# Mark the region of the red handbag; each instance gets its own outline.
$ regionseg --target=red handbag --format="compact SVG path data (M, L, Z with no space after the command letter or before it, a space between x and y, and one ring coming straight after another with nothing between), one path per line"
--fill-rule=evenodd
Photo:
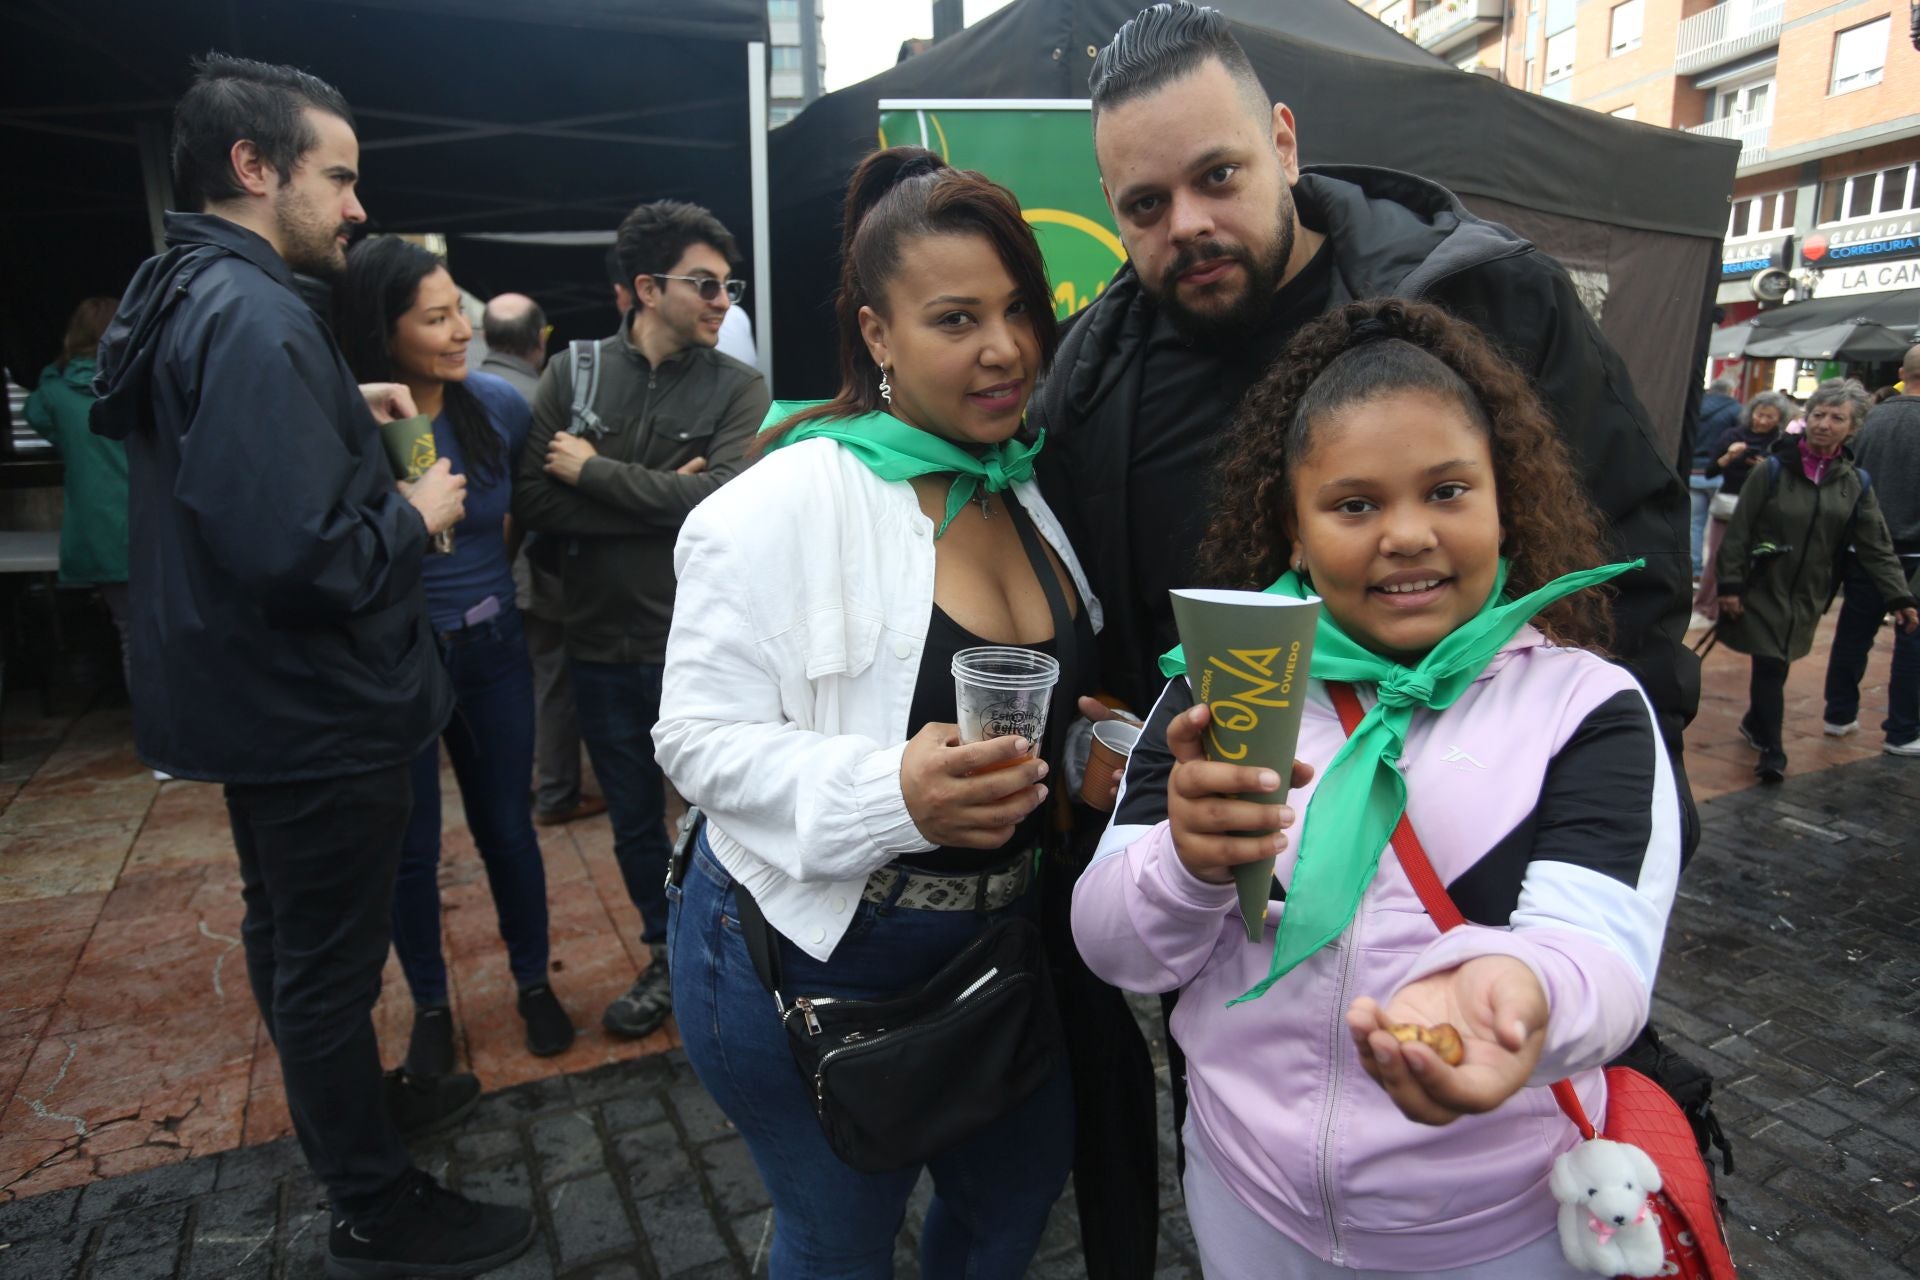
M1662 1189L1649 1197L1665 1250L1665 1265L1658 1274L1690 1280L1734 1280L1735 1272L1708 1169L1684 1112L1654 1080L1631 1068L1615 1066L1604 1069L1609 1099L1605 1129L1599 1131L1589 1120L1570 1081L1562 1079L1551 1086L1554 1098L1584 1140L1600 1137L1638 1147L1650 1157L1661 1174ZM1443 932L1467 922L1452 900L1403 812L1390 845L1430 917ZM1346 733L1351 736L1364 714L1356 694L1348 684L1329 682L1327 686Z

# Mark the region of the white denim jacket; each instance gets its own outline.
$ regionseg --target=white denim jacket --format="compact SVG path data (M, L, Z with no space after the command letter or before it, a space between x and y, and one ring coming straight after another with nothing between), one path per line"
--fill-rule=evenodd
M700 504L684 523L674 552L678 585L654 741L660 766L685 798L707 814L709 843L722 865L753 894L769 922L810 956L825 961L843 936L869 874L899 857L933 848L909 818L899 778L905 742L918 727L907 723L931 615L935 572L934 525L921 511L911 483L883 481L836 442L816 438L778 449ZM1102 614L1061 527L1030 481L1013 490L1035 527L1065 563L1097 631Z

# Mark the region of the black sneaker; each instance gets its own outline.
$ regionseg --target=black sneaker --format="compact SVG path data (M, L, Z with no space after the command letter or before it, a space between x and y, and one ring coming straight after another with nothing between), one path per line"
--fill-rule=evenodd
M603 1016L603 1027L612 1034L630 1038L645 1037L662 1026L672 1011L672 999L666 952L664 944L649 944L650 963L627 992L610 1004Z
M1775 784L1783 782L1788 762L1786 754L1779 748L1762 749L1761 757L1755 768L1756 775L1762 783Z
M404 1070L414 1076L440 1076L452 1073L455 1067L454 1032L450 1008L446 1006L416 1006Z
M393 1204L374 1222L357 1227L339 1218L332 1219L324 1273L335 1280L403 1280L410 1277L458 1278L477 1276L511 1261L526 1249L535 1235L535 1223L528 1209L475 1201L441 1187L433 1178L416 1169L408 1172Z
M1739 731L1749 747L1755 751L1765 753L1768 748L1761 742L1752 729L1747 718L1743 717L1739 724Z
M436 1076L415 1076L400 1068L385 1075L388 1111L403 1140L439 1131L456 1124L467 1116L478 1103L482 1087L476 1077L466 1073Z
M529 1053L537 1057L553 1056L565 1052L575 1040L575 1029L570 1018L547 984L524 989L519 993L517 1006L526 1028L526 1043Z

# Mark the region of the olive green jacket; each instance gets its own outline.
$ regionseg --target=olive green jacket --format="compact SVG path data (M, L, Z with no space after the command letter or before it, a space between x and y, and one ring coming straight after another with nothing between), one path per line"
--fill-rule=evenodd
M1831 462L1818 487L1804 477L1795 436L1785 436L1769 453L1779 460L1778 475L1770 478L1765 460L1756 465L1743 486L1716 561L1720 595L1741 596L1744 610L1739 620L1721 618L1720 637L1729 647L1746 654L1790 662L1805 656L1837 586L1836 569L1850 543L1859 566L1872 578L1890 608L1913 604L1913 591L1896 556L1873 488L1865 487L1848 450Z

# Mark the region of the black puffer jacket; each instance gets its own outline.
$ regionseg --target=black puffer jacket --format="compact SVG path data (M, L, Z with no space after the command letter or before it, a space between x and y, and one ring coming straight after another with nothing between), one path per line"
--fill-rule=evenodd
M227 219L205 214L167 215L168 250L139 268L102 343L93 431L127 441L130 476L130 632L136 745L144 762L179 777L255 784L345 776L408 761L439 734L450 716L453 697L426 620L420 572L428 540L423 520L397 491L376 424L327 330L296 291L292 271L265 240Z
M1477 324L1530 376L1572 449L1590 492L1611 526L1615 559L1646 557L1648 569L1617 580L1615 651L1646 688L1675 754L1698 701L1698 661L1682 643L1689 612L1688 498L1683 482L1661 448L1620 358L1584 309L1565 270L1505 227L1472 216L1446 188L1409 174L1358 165L1306 168L1293 192L1303 220L1326 233L1334 267L1331 306L1387 294L1440 304ZM1032 422L1050 432L1039 470L1046 499L1069 523L1070 536L1108 613L1102 646L1104 685L1139 709L1151 704L1159 687L1156 657L1174 642L1170 607L1161 588L1193 583L1142 584L1131 562L1126 500L1128 465L1145 433L1221 432L1227 423L1171 414L1159 421L1139 421L1143 355L1158 309L1128 265L1071 327L1032 408ZM1192 501L1211 505L1212 477L1195 476ZM1196 362L1216 358L1196 348Z

